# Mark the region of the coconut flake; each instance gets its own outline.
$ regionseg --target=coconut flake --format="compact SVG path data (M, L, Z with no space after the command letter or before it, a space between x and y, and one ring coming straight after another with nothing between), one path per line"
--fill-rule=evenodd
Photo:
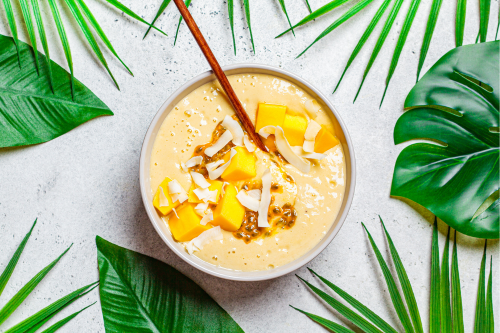
M315 138L321 129L321 126L316 122L314 120L310 120L307 127L304 135L305 139L306 140L310 140L314 141L316 139Z
M313 152L311 153L304 151L302 146L291 146L292 150L299 156L303 158L321 160L327 156L326 154L317 153Z
M241 146L243 145L243 141L244 133L238 121L234 120L233 118L228 115L226 115L222 123L222 126L226 128L229 132L230 131L233 137L232 139L233 143L237 146Z
M189 173L189 168L187 167L185 163L181 162L180 164L180 168L182 171L187 173L188 171Z
M306 110L310 117L314 119L316 118L319 111L321 107L318 104L314 99L310 99L312 100L306 100L305 105Z
M211 147L205 149L204 153L208 156L211 157L214 155L228 144L233 138L232 133L228 130L227 129Z
M169 194L173 202L179 201L179 203L182 203L189 198L186 192L181 186L178 182L177 180L173 180L168 183L168 188Z
M258 134L267 139L269 135L274 134L275 134L275 132L276 126L269 125L264 127L263 127L259 130Z
M178 219L180 219L180 218L177 213L175 208L172 208L172 210Z
M199 200L203 200L209 196L210 194L210 190L208 188L202 189L196 188L198 189L194 189L193 191L198 198Z
M197 214L201 216L207 215L206 214L206 212L208 208L209 204L207 203L199 203L194 209Z
M240 190L236 196L236 197L241 204L245 207L253 211L258 211L259 207L260 201L254 197L249 195L245 190Z
M205 178L202 174L195 172L190 172L191 175L195 184L201 188L207 188L211 185L210 184Z
M205 231L191 241L194 246L195 249L202 250L204 246L210 243L210 242L223 239L223 235L220 226L216 226L218 227L210 228L211 229Z
M209 193L205 199L203 199L205 203L209 201L213 203L216 203L218 190L212 190L214 191L209 191Z
M163 188L160 185L159 190L160 190L159 195L159 206L162 207L168 207L169 205L169 203L167 197L165 196Z
M231 148L231 151L229 161L222 165L216 169L211 168L209 169L207 164L207 170L209 174L209 178L212 180L219 178L229 165L232 159L237 152L234 148ZM216 163L220 161L224 162L223 160L219 160L219 161L213 163Z
M209 222L213 221L213 213L210 209L210 213L209 211L206 215L204 215L200 222L201 225L205 225Z
M305 140L303 144L302 149L306 152L313 153L314 151L315 141L313 140Z
M271 181L272 183L271 173L268 167L264 172L262 178L262 194L258 211L258 227L269 227L268 218L267 220L268 211L271 200Z
M253 198L254 198L258 200L262 199L261 198L261 190L257 189L252 190L248 191L247 190L247 194Z
M189 168L201 164L203 161L203 157L201 156L194 156L185 163L185 167Z
M296 168L303 173L309 173L310 169L310 162L296 154L288 142L284 134L283 129L277 125L275 133L276 141L276 146L281 155L292 165Z
M246 148L249 152L254 152L255 148L255 146L245 134L243 141Z
M222 197L225 193L225 189L224 191L225 186L229 184L228 182L223 182L223 184L221 188L221 195Z

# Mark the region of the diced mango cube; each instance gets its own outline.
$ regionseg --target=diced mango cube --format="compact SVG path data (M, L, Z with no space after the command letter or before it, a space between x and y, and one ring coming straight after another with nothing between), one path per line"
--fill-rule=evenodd
M229 185L225 187L225 191L224 195L213 213L214 217L213 221L209 222L215 226L219 226L223 229L229 231L235 231L239 229L243 221L245 213L245 209L236 197L238 192L237 188L233 185Z
M304 136L307 126L307 121L304 117L300 116L293 116L286 114L282 127L286 138L291 146L302 146L304 141Z
M221 175L222 179L230 181L236 181L254 177L256 176L256 159L253 153L249 152L245 147L237 147L234 148L237 152L233 157L229 165L225 171ZM226 161L230 153L228 152L225 157Z
M169 214L172 210L172 208L176 208L180 204L178 200L176 203L173 203L168 191L168 184L171 180L170 178L166 177L160 185L153 199L153 203L154 207L164 215L165 215ZM164 206L160 207L159 197L160 193L160 186L163 190L163 194L164 193L168 201L169 206Z
M207 188L211 191L217 190L216 202L208 201L216 204L219 200L221 191L223 184L223 182L216 180L207 180L210 184L211 185ZM198 199L197 195L194 193L194 189L196 188L194 184L192 184L188 194L188 202L193 203L201 203L204 201L199 199Z
M201 217L194 211L194 205L187 203L185 203L176 210L177 214L171 214L168 223L172 234L175 239L180 242L184 242L189 241L200 235L203 232L210 229L212 227L209 225L200 225Z
M315 138L315 142L314 151L318 153L323 153L339 144L339 141L336 136L329 131L323 126L322 125L322 129L319 132Z
M283 105L275 105L271 104L259 103L255 129L257 133L261 128L269 125L276 126L282 126L284 120L287 107Z

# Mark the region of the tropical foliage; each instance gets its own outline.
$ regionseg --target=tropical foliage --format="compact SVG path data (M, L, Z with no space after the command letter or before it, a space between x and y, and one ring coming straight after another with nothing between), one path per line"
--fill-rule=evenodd
M36 144L51 140L67 132L89 120L102 115L113 115L110 109L101 101L86 87L77 80L70 77L69 73L55 63L49 60L42 54L37 52L40 63L37 68L31 61L34 49L19 40L14 44L13 38L0 35L0 148ZM19 69L18 62L26 64ZM51 77L51 84L47 78Z
M100 282L100 297L106 332L128 332L132 326L138 332L192 332L235 333L243 331L224 309L217 304L210 296L193 281L168 265L158 260L113 244L97 236L96 240Z
M450 265L449 249L450 237L450 228L448 231L441 264L439 262L439 253L437 223L437 218L434 223L432 235L429 318L428 333L439 333L464 332L464 324L456 239L456 231ZM424 327L421 320L420 313L410 281L396 248L381 218L381 220L387 240L393 264L396 270L396 275L392 274L386 261L383 257L374 240L364 224L363 225L382 272L389 291L393 306L404 332L424 333ZM335 284L309 269L322 282L347 303L351 306L345 305L332 296L299 277L306 285L312 291L333 308L342 316L363 332L376 333L397 333L398 331L378 315ZM486 241L480 269L478 292L476 305L474 333L494 333L492 278L492 262L490 258L490 271L486 285ZM344 333L355 333L352 330L330 320L293 307L297 310L306 315L314 321L335 332ZM403 291L403 295L399 292L398 283ZM469 299L465 303L472 303Z
M57 314L72 303L87 294L95 288L99 283L95 282L76 290L54 302L41 310L25 319L16 325L4 331L6 333L32 333L37 331ZM57 258L39 272L14 295L0 310L0 326L8 319L60 260L69 250L71 246ZM9 262L0 276L0 295L1 295L9 280L12 274L32 233L37 221L35 220L30 230L26 235L20 244ZM51 333L56 331L87 308L95 303L90 305L66 317L41 332L43 333Z
M396 162L391 191L391 195L407 198L420 204L458 231L474 237L493 239L499 238L500 199L498 198L499 188L499 139L500 41L458 47L441 58L414 87L406 98L405 105L406 112L400 117L395 126L394 137L395 144L417 139L428 139L433 141L410 144L401 152Z

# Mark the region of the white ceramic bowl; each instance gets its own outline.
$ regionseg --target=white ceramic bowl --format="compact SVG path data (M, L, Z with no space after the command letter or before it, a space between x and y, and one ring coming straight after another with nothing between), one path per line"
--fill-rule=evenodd
M142 199L148 215L154 227L167 246L186 262L206 273L222 278L240 281L253 281L273 279L291 272L303 266L317 256L333 239L339 231L345 220L353 198L355 183L355 161L352 143L346 128L339 114L326 97L309 83L298 76L280 69L265 65L255 64L238 64L222 67L227 75L253 73L268 74L285 79L307 92L320 103L323 109L329 113L335 128L335 132L343 147L346 164L346 184L344 198L338 215L332 226L323 239L303 256L285 265L270 270L246 272L229 270L215 266L187 253L182 245L176 242L165 224L160 217L152 204L153 196L150 183L150 158L156 136L164 120L176 104L195 89L215 79L212 71L208 71L194 78L186 83L170 96L161 107L152 121L144 139L140 159L140 183Z

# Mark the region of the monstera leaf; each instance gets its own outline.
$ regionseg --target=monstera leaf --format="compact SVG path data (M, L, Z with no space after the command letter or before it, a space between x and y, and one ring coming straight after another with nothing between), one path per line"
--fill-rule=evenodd
M395 144L416 139L429 139L433 143L415 143L405 148L397 159L392 182L391 195L405 197L422 205L459 232L475 237L494 239L499 238L499 201L498 197L499 179L499 41L459 47L449 52L438 61L410 92L405 102L405 109L409 110L400 117L395 126L394 135Z
M69 73L55 63L51 61L53 88L53 92L49 83L47 62L44 55L38 52L38 56L41 60L38 72L33 59L33 49L25 43L17 41L19 49L19 61L15 43L12 38L0 35L0 148L36 144L51 140L67 132L89 120L102 115L113 115L110 109L87 88L78 81L74 80L74 95L72 96Z
M98 253L101 304L106 332L133 332L150 333L184 332L243 333L243 331L224 309L217 304L210 296L193 281L165 263L142 254L115 245L97 236L96 240Z

